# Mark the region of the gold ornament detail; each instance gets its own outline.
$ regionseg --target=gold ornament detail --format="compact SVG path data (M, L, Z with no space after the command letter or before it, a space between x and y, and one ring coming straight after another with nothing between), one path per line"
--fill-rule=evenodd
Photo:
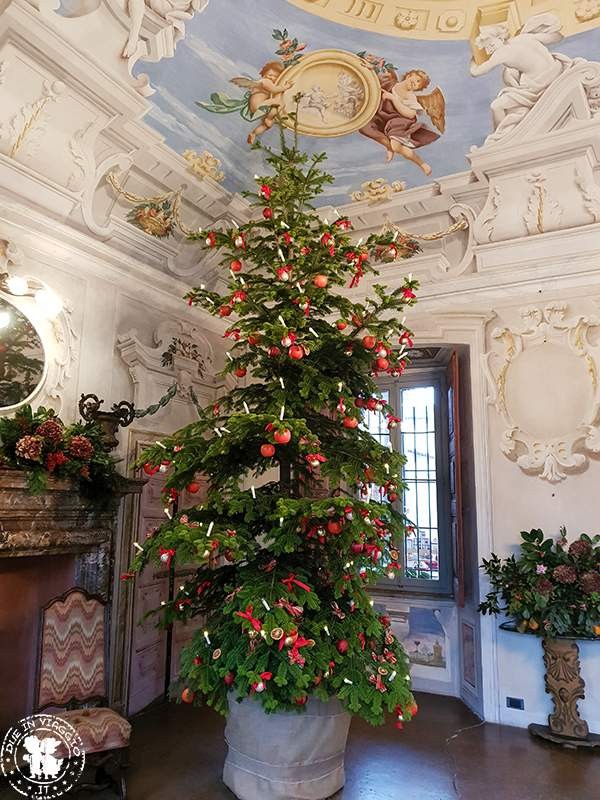
M391 222L386 214L384 214L384 224L381 229L379 235L392 234L397 238L414 239L422 241L435 241L446 237L459 231L468 229L469 223L466 217L462 216L455 222L446 228L435 232L420 234L407 232L399 228L396 224Z
M209 152L205 150L201 154L191 149L188 149L183 152L183 157L188 163L188 170L201 180L207 177L217 182L223 181L224 177L224 172L220 169L221 165L221 161Z
M361 183L361 190L355 191L351 193L351 198L353 202L360 202L367 201L371 205L391 200L394 194L400 193L406 189L406 183L403 181L395 181L390 184L383 178L377 178Z
M222 653L222 651L220 648L216 648L212 654L212 658L213 660L217 660L221 657Z
M21 127L17 132L9 154L11 158L14 158L31 132L34 130L41 117L44 110L49 103L56 101L61 94L65 91L65 84L60 81L56 81L51 84L48 82L44 82L42 96L37 99L20 110L11 123L11 127L16 131L16 119L19 115L23 118L23 123Z
M270 635L271 637L274 641L279 641L284 636L284 632L282 628L278 627L271 629Z
M107 181L115 191L125 200L135 206L127 216L128 221L148 234L160 238L165 238L173 234L176 226L186 237L199 233L185 226L181 218L181 212L182 188L170 191L160 195L145 197L128 192L123 188L114 173L109 173L106 177Z

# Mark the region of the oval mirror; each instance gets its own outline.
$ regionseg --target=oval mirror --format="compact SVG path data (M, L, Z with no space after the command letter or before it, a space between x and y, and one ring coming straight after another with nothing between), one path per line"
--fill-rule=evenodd
M45 356L43 343L37 330L25 314L4 297L0 297L0 413L25 403L35 394L45 376Z

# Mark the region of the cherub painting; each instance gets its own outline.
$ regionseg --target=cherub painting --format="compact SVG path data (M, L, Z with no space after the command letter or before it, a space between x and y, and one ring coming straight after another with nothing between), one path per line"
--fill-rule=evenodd
M230 82L246 91L243 97L237 100L229 97L223 93L213 93L210 98L211 102L196 102L199 106L214 113L230 113L238 111L245 120L253 122L259 120L258 124L248 135L247 140L249 144L253 144L256 138L271 128L279 116L285 113L283 94L292 87L292 83L285 81L278 85L277 80L285 68L283 63L279 61L271 61L266 63L260 71L258 79L253 79L246 76L233 77Z
M247 121L258 123L247 137L248 144L253 144L257 137L269 130L278 118L285 115L284 93L294 85L287 80L277 85L277 81L284 70L298 61L307 44L289 36L287 29L281 31L276 29L272 33L272 37L277 43L276 55L281 59L267 62L260 71L258 80L247 76L233 77L229 82L247 91L241 99L232 98L221 92L216 92L211 95L210 102L197 102L198 106L210 112L223 114L237 112Z
M420 69L412 69L404 73L400 78L391 64L385 64L381 70L377 70L381 88L381 96L378 110L372 118L359 132L382 145L386 151L386 161L391 161L397 154L416 164L428 176L432 171L431 166L416 153L417 149L436 141L445 130L445 97L438 86L429 94L420 93L430 85L430 79L426 72ZM426 112L439 133L427 126L420 118Z

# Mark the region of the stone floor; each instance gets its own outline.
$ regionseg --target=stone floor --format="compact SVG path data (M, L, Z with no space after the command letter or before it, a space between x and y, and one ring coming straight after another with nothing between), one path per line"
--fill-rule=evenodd
M356 719L352 723L346 760L346 786L333 800L598 800L600 796L600 758L592 752L566 750L531 738L525 730L481 723L457 699L421 694L418 698L420 713L401 733L390 726L374 729ZM128 772L128 800L235 800L219 780L225 753L223 734L224 720L211 711L184 706L158 705L134 718L130 768ZM77 800L112 800L112 795L80 793ZM0 793L1 800L19 797L10 790L11 794Z

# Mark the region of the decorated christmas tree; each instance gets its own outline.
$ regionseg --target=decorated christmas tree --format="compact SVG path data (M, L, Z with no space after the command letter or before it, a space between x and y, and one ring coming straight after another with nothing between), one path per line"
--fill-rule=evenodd
M202 614L206 623L182 654L179 693L184 702L205 702L226 714L229 692L238 698L256 697L266 711L302 710L310 695L325 700L336 695L348 711L374 724L383 724L386 711L394 713L398 728L417 711L410 689L407 658L385 615L375 612L367 587L400 571L400 548L406 522L397 508L401 493L403 457L380 444L362 425L365 414L380 413L390 429L400 422L378 393L377 375L401 375L412 340L403 316L404 307L414 305L417 283L409 277L394 291L375 283L366 302L354 302L339 287L356 286L364 274L377 273L373 262L393 262L417 252L417 243L401 234L370 235L365 241L352 243L350 219L322 220L310 203L332 179L320 169L325 155L308 156L282 142L281 152L264 149L272 176L256 176L257 191L245 193L257 209L256 218L244 226L195 234L208 249L219 248L227 289L224 295L201 286L188 293L187 301L231 322L224 336L230 345L223 373L234 376L238 385L198 415L199 419L146 451L141 461L147 472L168 464L165 499L170 518L146 540L135 557L131 577L149 562L198 564L197 571L160 610L164 625ZM200 472L208 479L208 495L202 504L182 510L171 504Z

